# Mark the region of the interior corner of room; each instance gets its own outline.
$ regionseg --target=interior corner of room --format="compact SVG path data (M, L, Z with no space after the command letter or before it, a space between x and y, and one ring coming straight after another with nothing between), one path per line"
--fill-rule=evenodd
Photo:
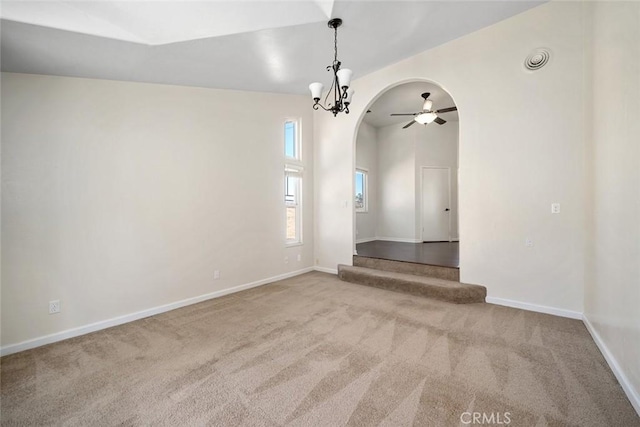
M354 257L396 252L387 261L417 263L455 269L457 283L486 287L486 301L500 317L505 306L524 311L513 317L528 335L523 347L572 341L576 331L587 330L597 347L593 371L617 384L640 415L640 36L640 2L484 2L477 26L422 46L417 36L434 23L420 14L435 4L410 2L415 20L389 3L335 1L328 13L319 2L301 2L294 14L280 9L283 2L266 2L256 7L263 16L227 32L200 37L196 27L184 41L148 28L143 37L104 23L70 29L17 19L32 6L9 2L2 16L1 133L1 353L4 360L25 351L62 361L47 345L116 326L135 329L134 321L233 294L210 308L224 312L225 325L244 322L233 311L249 316L264 314L273 325L306 316L305 306L287 307L289 291L313 305L317 299L338 310L330 290L340 265L355 267ZM340 111L323 111L307 93L308 81L330 78L335 32L326 18L344 10L339 58L355 70L348 97L339 95ZM368 303L346 307L331 322L312 325L327 335L343 321L357 324L344 337L391 337L382 321L373 324L364 312L373 299L361 288L340 288L339 297L363 298ZM288 381L287 360L275 358L273 364L243 382L242 389L257 402L268 387ZM332 400L305 382L309 396L293 401L287 417L259 409L283 425L321 406L309 399ZM358 361L339 353L325 367L349 358L351 396L376 383L379 367L357 373ZM559 424L590 413L586 407L550 404ZM389 290L394 310L440 309L438 304L414 303ZM569 365L557 368L579 389L595 385ZM547 336L539 329L557 323L557 317L571 318L565 330ZM391 31L400 30L418 45L393 46ZM403 405L419 405L413 377ZM235 376L247 360L221 361ZM566 386L544 376L551 396ZM499 377L522 358L493 368ZM256 305L255 313L243 313L239 300ZM169 397L180 400L185 389L180 382ZM481 7L453 2L438 13L465 7ZM309 351L294 359L315 366ZM375 27L380 54L368 43ZM205 335L217 332L215 322L199 331ZM505 336L509 323L505 314L498 327ZM76 6L92 15L100 6ZM372 25L387 15L390 27ZM526 410L530 416L542 402L534 401ZM596 401L592 422L602 421ZM176 322L198 320L196 311ZM395 13L408 22L395 23Z

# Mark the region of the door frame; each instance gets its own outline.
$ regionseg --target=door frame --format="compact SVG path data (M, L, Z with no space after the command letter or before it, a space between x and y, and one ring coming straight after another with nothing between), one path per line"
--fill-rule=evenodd
M448 223L448 242L453 242L451 233L452 229L452 221L451 217L452 213L451 206L452 193L451 178L451 167L447 166L421 166L420 173L420 238L421 242L425 242L424 237L424 223L423 219L424 199L423 187L425 170L428 169L443 169L447 171L448 194L448 206L449 210Z

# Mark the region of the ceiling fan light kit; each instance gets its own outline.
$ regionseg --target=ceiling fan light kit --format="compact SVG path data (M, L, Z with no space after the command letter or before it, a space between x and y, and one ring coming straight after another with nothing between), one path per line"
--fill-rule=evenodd
M433 112L425 112L418 115L413 119L417 122L417 123L425 125L430 123L434 121L438 116Z
M319 82L314 82L309 85L309 89L314 102L313 107L314 110L321 108L326 111L330 111L334 116L341 112L350 113L348 108L355 92L350 86L351 80L353 74L351 70L346 68L341 69L341 63L337 58L337 30L342 24L341 18L333 18L328 23L328 27L334 29L334 60L332 65L327 66L327 71L333 70L333 79L324 103L320 103L323 88L323 84ZM327 103L330 94L333 93L333 103Z
M454 111L458 111L456 106L450 107L433 111L433 102L429 99L430 93L426 92L420 95L424 99L422 111L414 113L392 113L391 116L414 116L413 120L405 125L402 129L405 129L416 123L426 125L434 122L440 125L446 124L446 120L440 118L438 114Z

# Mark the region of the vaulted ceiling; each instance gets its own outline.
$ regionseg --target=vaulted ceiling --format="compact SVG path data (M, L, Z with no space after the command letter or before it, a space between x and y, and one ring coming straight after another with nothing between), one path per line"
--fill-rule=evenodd
M340 17L345 21L338 34L339 59L359 77L405 58L502 20L538 5L542 1L452 1L432 2L321 0L289 1L2 1L1 62L3 71L121 80L256 91L305 94L311 81L330 82L325 68L333 59L333 33L325 23L332 17Z

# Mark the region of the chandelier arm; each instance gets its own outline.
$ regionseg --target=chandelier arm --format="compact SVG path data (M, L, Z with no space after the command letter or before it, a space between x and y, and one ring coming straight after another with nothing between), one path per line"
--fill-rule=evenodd
M318 107L323 109L325 111L333 111L329 108L325 108L321 103L317 103L313 105L313 109L316 110L318 110Z
M329 96L334 88L335 80L332 80L332 83L325 97L324 104L327 105L328 105L327 102ZM327 67L329 71L329 69L331 67Z
M341 109L342 105L342 102L341 91L339 83L337 76L337 72L339 68L340 64L338 63L337 63L335 68L334 69L334 94L335 104L337 108Z

